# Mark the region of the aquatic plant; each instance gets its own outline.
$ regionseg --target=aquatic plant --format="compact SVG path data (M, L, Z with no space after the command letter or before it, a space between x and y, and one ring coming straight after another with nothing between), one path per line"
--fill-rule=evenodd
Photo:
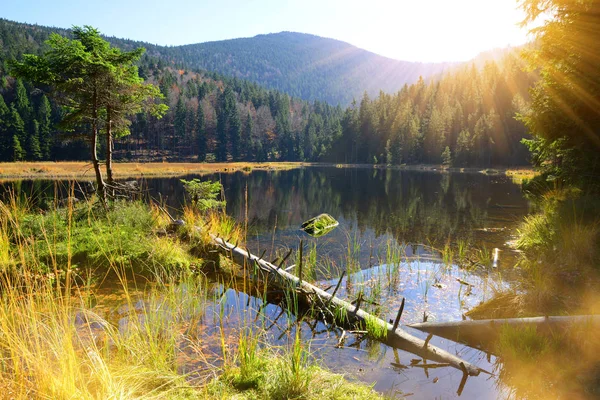
M185 191L190 197L192 206L203 213L208 210L219 209L224 207L226 203L224 200L217 200L223 189L220 182L203 181L196 178L189 181L182 179L180 180L183 184Z
M301 229L308 234L314 237L320 237L325 235L330 232L338 226L339 222L329 214L324 213L317 216L306 221L301 225Z
M373 338L377 340L381 340L387 338L387 328L386 324L381 324L380 320L376 317L369 314L364 319L365 324L365 328L369 335Z

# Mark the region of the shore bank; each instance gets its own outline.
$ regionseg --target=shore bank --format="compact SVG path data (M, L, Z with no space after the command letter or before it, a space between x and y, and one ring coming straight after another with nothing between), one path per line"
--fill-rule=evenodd
M412 170L469 173L480 173L506 175L513 177L524 177L529 178L535 176L533 169L524 167L502 167L492 168L468 167L460 168L426 164L391 166L367 164L306 163L302 162L267 162L263 163L247 162L215 163L166 163L157 162L149 163L127 162L115 162L113 175L117 178L154 177L166 177L181 176L193 174L202 175L224 172L248 171L257 170L286 170L305 167L369 168L380 169ZM0 179L6 180L19 179L95 179L91 163L80 161L67 161L55 162L45 161L43 162L22 162L0 163Z

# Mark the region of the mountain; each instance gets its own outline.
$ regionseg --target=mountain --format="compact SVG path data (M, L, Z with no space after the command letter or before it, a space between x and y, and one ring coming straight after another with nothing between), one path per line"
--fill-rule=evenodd
M187 45L169 48L170 55L192 66L250 80L265 86L283 91L306 100L320 99L333 104L347 105L354 99L359 99L365 90L373 97L381 90L388 93L393 93L401 89L403 85L416 82L421 75L425 78L444 72L452 63L419 63L393 60L356 47L344 42L312 35L292 32L282 32L252 37Z
M365 91L373 98L381 91L394 94L405 85L415 83L420 75L424 78L438 75L457 63L423 63L400 61L384 57L337 40L295 32L282 32L251 37L178 46L160 46L148 43L110 37L106 39L124 50L142 46L147 49L148 55L161 58L165 61L184 65L188 68L217 72L223 75L249 80L271 89L276 89L305 100L322 100L334 105L348 106L354 99L360 99ZM67 30L13 22L0 19L5 30L9 28L27 33L18 47L19 50L30 49L35 53L35 44L40 42L52 31L65 35ZM4 49L9 54L12 49Z
M112 44L127 50L144 45L148 51L137 64L140 76L159 87L170 109L161 121L143 112L131 118L131 134L115 143L115 157L132 160L180 160L319 161L386 164L444 163L457 166L519 165L525 162L527 151L520 141L528 136L526 128L514 115L527 109L529 98L528 88L538 79L534 71L524 71L518 49L501 49L481 54L470 63L430 67L429 74L438 73L433 80L420 79L397 90L380 86L401 74L400 62L385 59L343 43L308 35L284 33L253 38L186 46L167 47L115 38L107 38ZM9 77L6 61L26 53L40 53L50 32L71 35L67 30L15 23L0 19L0 160L72 159L85 156L87 144L64 132L56 125L64 111L45 96L47 89ZM311 89L328 99L339 89L339 97L347 101L358 95L359 101L345 109L320 101L301 100L281 91L266 88L250 81L259 77L239 73L245 56L250 70L272 71L270 86L279 79L291 92ZM241 79L199 69L202 59L206 68L222 70L248 79ZM358 76L366 71L375 71L363 88L357 85ZM211 56L199 57L202 51L224 57L220 62L209 63ZM387 66L373 66L378 59L386 60ZM376 96L364 92L365 88L378 92ZM294 78L282 79L284 70ZM280 64L263 62L267 58ZM224 51L224 43L232 47ZM394 93L379 91L381 87Z

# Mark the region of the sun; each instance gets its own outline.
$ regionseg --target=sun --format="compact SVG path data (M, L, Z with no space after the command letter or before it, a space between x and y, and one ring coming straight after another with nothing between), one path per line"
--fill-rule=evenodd
M356 12L361 14L366 24L360 25L353 35L351 43L388 57L411 61L464 61L472 58L481 52L496 48L522 45L528 41L527 28L522 28L518 25L524 18L524 12L518 8L517 2L502 0L464 0L390 1L377 0L362 8L358 8Z

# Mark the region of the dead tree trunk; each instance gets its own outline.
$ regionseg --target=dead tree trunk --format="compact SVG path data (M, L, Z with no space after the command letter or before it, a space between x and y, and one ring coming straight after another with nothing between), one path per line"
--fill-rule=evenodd
M385 329L387 334L383 337L377 339L388 345L417 355L427 359L446 364L462 371L466 375L476 376L484 370L442 349L436 347L423 340L413 336L397 326L397 322L393 325L386 322L360 309L360 301L355 305L340 299L311 284L300 279L281 268L258 257L220 238L211 234L212 241L220 248L222 252L239 265L244 265L263 271L277 286L294 290L308 302L316 306L326 313L337 323L343 325L348 323L364 327L368 318L370 326L374 324Z
M498 339L500 332L503 327L508 326L515 328L536 327L537 331L541 334L564 331L576 324L592 324L596 327L600 327L600 315L582 315L580 316L551 316L524 318L496 319L478 320L469 320L449 322L431 322L419 323L408 325L413 328L455 341L461 342L473 347L478 347L493 352L493 343Z

